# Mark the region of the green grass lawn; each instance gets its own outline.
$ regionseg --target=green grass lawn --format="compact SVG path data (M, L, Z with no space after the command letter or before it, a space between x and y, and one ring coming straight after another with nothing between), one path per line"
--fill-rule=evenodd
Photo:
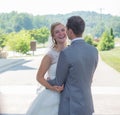
M117 47L113 49L108 51L100 51L100 55L103 61L115 69L120 72L120 47Z

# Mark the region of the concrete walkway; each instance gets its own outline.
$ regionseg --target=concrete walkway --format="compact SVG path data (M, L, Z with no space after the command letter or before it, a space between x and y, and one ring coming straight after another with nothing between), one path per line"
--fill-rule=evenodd
M15 58L10 58L12 59L8 58L10 59L0 59L0 73L1 73L14 66L17 65L24 63L26 60L25 59Z
M120 73L115 70L109 66L104 63L100 58L99 61L97 69L94 75L94 77L92 87L93 98L95 109L95 115L120 115ZM8 85L4 85L3 82L9 80L7 81L11 80L8 78L6 79L0 79L0 82L2 82L2 86L0 86L0 113L1 113L0 115L21 115L25 114L25 113L34 99L37 95L38 84L26 85L15 85L9 86L9 83ZM33 59L37 60L36 57ZM15 64L16 63L12 62L13 63ZM22 60L21 61L23 64ZM1 64L3 61L2 62L0 62ZM25 59L24 61L26 61ZM1 61L1 58L0 60ZM5 69L4 70L5 72ZM23 80L24 82L24 79Z

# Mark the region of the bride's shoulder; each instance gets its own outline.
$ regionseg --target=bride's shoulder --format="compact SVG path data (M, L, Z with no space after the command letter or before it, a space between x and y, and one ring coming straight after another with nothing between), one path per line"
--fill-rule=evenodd
M54 49L52 48L48 50L47 54L48 56L53 57L54 53Z

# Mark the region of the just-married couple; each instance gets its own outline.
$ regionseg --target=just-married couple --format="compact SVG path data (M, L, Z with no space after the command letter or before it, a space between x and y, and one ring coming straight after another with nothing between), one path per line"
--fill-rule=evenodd
M96 48L86 43L82 37L84 32L85 27L85 23L83 19L79 16L72 16L67 20L66 27L61 23L57 22L52 24L51 27L51 34L53 42L53 46L42 59L39 69L37 73L37 81L41 84L46 87L43 91L38 94L38 95L32 103L30 107L27 111L26 115L92 115L94 112L94 107L92 98L91 87L93 76L97 66L98 60L98 52ZM67 36L71 41L71 45L67 46L66 44ZM48 73L48 79L45 79L45 74Z

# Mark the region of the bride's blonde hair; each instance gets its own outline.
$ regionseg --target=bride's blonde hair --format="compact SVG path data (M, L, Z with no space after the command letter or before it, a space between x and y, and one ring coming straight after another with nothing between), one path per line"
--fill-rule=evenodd
M53 38L54 36L54 31L55 27L59 25L63 25L63 24L59 22L56 22L52 24L51 27L50 31L51 33L52 40L53 44L52 47L55 47L57 45L57 41Z

